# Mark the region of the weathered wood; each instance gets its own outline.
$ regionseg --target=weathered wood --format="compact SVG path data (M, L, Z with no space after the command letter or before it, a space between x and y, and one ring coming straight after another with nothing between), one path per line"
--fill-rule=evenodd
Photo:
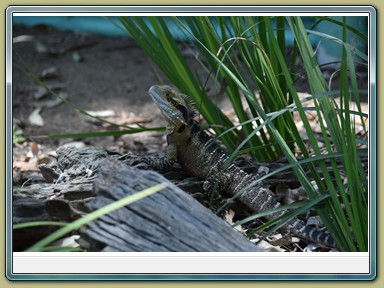
M100 167L99 176L94 183L94 191L96 198L87 204L91 211L160 183L167 183L167 188L157 193L102 217L90 223L84 232L89 241L98 241L97 245L91 245L89 250L114 251L154 251L158 252L173 251L187 252L206 251L262 251L219 218L186 193L171 183L161 175L153 171L139 170L114 160L104 160Z
M159 174L155 172L142 170L130 167L118 160L120 155L97 147L76 148L72 147L60 147L57 151L57 158L55 162L40 167L42 174L48 183L35 184L13 190L13 224L34 221L73 221L85 213L98 208L161 182L167 182L167 189L92 222L83 232L83 243L89 244L89 251L261 251L259 249L215 215L186 193L178 188ZM13 237L13 245L14 251L21 251L54 231L57 227L40 226L32 228L14 230ZM197 190L195 185L191 191Z
M93 198L92 191L92 184L97 175L98 166L103 159L108 158L116 158L120 155L98 147L75 148L62 146L58 148L56 152L57 155L56 160L48 164L43 164L39 166L41 172L44 178L48 183L41 183L14 189L12 197L13 215L12 220L14 224L36 221L50 221L71 222L87 212L83 204ZM58 229L57 226L41 226L32 228L18 229L13 231L13 245L14 251L21 251L27 248L37 241Z

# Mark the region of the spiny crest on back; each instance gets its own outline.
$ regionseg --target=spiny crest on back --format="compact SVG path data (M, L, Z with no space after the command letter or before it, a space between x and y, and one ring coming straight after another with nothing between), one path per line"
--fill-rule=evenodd
M178 92L181 98L183 99L185 103L185 107L187 107L188 113L188 115L189 121L193 120L197 114L197 110L195 104L191 98L186 95L179 92Z

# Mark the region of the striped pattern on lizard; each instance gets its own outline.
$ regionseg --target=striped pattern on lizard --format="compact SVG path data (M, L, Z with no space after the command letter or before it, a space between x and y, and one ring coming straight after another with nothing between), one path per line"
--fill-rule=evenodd
M185 172L200 179L204 180L203 189L207 191L214 189L218 192L223 191L231 195L241 194L238 199L248 207L257 213L274 209L282 206L271 194L269 189L256 185L250 186L257 178L245 172L233 164L229 163L229 159L221 150L215 141L201 129L195 120L196 110L191 100L185 95L167 85L155 86L149 88L149 95L159 108L167 122L166 134L168 145L164 157L142 157L138 160L158 170L165 169L178 162ZM336 246L335 242L327 232L321 231L307 225L297 218L292 218L280 231L293 234L300 238L332 247ZM275 219L288 211L282 211L265 216L268 220Z

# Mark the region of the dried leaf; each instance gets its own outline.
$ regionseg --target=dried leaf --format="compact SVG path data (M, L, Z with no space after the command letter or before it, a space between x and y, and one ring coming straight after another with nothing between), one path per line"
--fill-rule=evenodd
M225 213L223 217L226 222L231 225L233 225L234 224L233 219L235 215L235 212L232 210L228 210L230 211L225 211ZM232 227L236 230L239 231L239 232L244 234L246 232L242 229L241 225L236 225L238 226Z
M46 69L44 69L41 73L41 77L44 79L52 78L57 77L58 73L58 69L56 67L52 66L53 67L50 67Z
M80 236L78 235L73 235L56 241L52 244L56 246L67 247L75 247L75 248L80 246L78 242L76 241L80 239Z
M46 53L48 52L48 48L43 44L39 41L36 40L35 43L35 48L36 52L41 53Z
M57 106L63 102L61 98L62 98L66 99L68 96L68 94L63 92L59 92L58 95L61 97L56 97L53 99L42 101L35 103L35 106L41 108L52 108L56 106Z
M79 141L75 141L73 142L69 142L62 145L62 147L69 147L71 146L75 148L81 148L86 147L86 144L83 142Z
M39 145L35 142L31 142L30 145L31 151L33 155L34 158L35 156L35 159L38 155L39 151Z
M99 111L85 111L89 114L95 117L111 117L115 116L115 111L111 110L103 110Z
M19 35L21 36L17 36L13 38L13 44L24 42L30 42L34 41L34 36L28 35Z
M48 91L43 87L39 86L37 89L37 90L34 94L34 98L37 99L39 99L45 96L46 94L47 96Z
M228 224L232 225L234 224L233 219L233 218L235 214L236 213L232 210L228 210L230 211L225 211L224 218L224 219Z
M29 121L31 125L39 126L43 126L44 124L43 118L42 118L40 114L41 108L36 108L30 115L28 118Z
M27 161L29 162L21 161L14 161L13 164L13 168L19 169L21 171L39 171L39 170L36 164L36 161Z
M264 240L263 240L256 245L261 248L263 251L268 252L283 252L287 251L280 247L271 245L271 244ZM256 243L261 239L257 239L257 238L255 239L251 239L250 241L254 243Z
M39 86L38 86L36 91L34 94L35 99L39 99L44 97L45 96L49 95L49 89L48 91L45 87ZM58 83L54 84L48 84L47 86L50 90L54 91L58 91L64 88L65 86L65 84L61 83Z

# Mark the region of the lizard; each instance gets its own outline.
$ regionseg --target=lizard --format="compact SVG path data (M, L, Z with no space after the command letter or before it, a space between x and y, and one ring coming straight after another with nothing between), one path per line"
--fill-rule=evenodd
M167 85L154 85L149 89L148 93L161 112L167 123L165 132L168 143L164 157L139 156L139 162L146 163L149 167L159 170L165 170L177 162L186 173L204 181L203 188L206 192L213 189L217 192L223 191L233 196L238 195L240 201L256 213L275 209L281 206L270 190L259 185L251 185L258 177L247 173L229 161L229 157L225 154L215 140L204 131L195 120L197 110L191 99L174 88ZM294 217L279 230L294 235L305 240L322 244L331 247L336 247L336 244L329 233L306 225L304 221ZM284 211L272 213L264 216L268 221L274 219L288 212Z

